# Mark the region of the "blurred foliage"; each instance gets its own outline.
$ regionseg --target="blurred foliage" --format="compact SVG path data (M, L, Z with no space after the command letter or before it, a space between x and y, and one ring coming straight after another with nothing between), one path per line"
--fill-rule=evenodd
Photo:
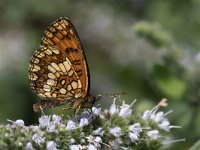
M37 0L33 1L17 0L1 0L0 3L0 65L0 121L4 124L7 118L13 120L20 118L25 120L26 125L36 123L36 117L41 114L35 114L32 109L32 104L39 100L37 96L31 92L28 80L28 67L29 59L33 53L39 46L40 40L47 26L56 19L62 16L68 17L73 23L76 28L84 47L90 69L91 81L91 94L116 93L124 91L128 93L125 97L131 101L135 98L141 100L137 102L137 109L146 109L158 102L161 98L165 97L169 99L169 107L175 112L170 116L173 124L182 126L182 129L174 131L174 139L186 138L186 142L176 143L171 149L176 149L178 148L187 149L199 139L200 135L200 108L200 66L200 16L200 1L196 0L170 0L166 1L154 0L149 1L145 0L128 0L124 1L118 0L104 0L100 1L82 0L75 1L69 0ZM100 101L101 105L106 106L111 103L110 99ZM49 113L56 112L60 113L60 109L56 108L48 111Z
M137 33L139 33L139 35L146 37L151 43L158 47L167 45L172 42L169 41L172 41L172 37L170 36L168 32L163 31L162 27L158 24L152 24L146 21L142 21L144 22L139 22L134 25L134 27Z
M198 141L188 150L199 150L200 148L200 141Z

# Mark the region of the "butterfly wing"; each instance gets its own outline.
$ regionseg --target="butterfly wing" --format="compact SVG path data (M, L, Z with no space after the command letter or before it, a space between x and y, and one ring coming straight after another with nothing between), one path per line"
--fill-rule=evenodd
M83 98L88 96L89 86L89 73L85 55L79 38L71 22L66 18L60 18L54 22L48 27L42 40L40 47L31 58L29 70L29 77L32 90L39 95L42 99L49 100L65 100L75 98Z

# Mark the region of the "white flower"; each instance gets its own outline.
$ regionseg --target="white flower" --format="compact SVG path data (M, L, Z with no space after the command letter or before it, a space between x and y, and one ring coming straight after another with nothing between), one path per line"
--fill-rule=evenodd
M90 135L86 137L87 141L90 143L92 143L94 141L94 137L91 135Z
M71 138L70 141L71 145L72 144L76 142L74 138Z
M69 120L67 124L66 130L68 131L72 130L76 128L76 123L70 120Z
M21 119L17 119L19 120L16 120L13 124L17 126L22 127L24 126L24 121Z
M37 133L33 135L32 139L35 143L39 145L45 142L45 138L43 138Z
M94 136L90 135L86 137L88 142L91 143L96 147L100 147L101 146L100 143L102 143L102 139L98 136L96 137L92 137Z
M151 111L149 110L147 110L143 113L142 118L144 120L150 119L151 115Z
M152 140L157 140L155 139L159 138L159 131L157 130L150 130L152 131L148 131L147 134Z
M81 141L81 144L85 144L86 143L85 139L81 139L80 143Z
M166 120L162 122L158 125L159 127L160 128L166 131L169 131L169 125L170 125L169 121Z
M152 120L153 120L157 123L162 121L164 118L164 112L161 111L161 112L156 113L155 117L152 118Z
M47 144L47 150L57 150L57 147L56 149L57 145L54 141L48 141Z
M111 141L111 145L114 150L120 149L120 146L119 146L121 142L120 141L119 139L116 139Z
M88 150L97 150L97 149L94 145L90 144L88 146Z
M129 137L131 140L133 142L137 140L139 140L138 134L136 133L129 132Z
M160 128L168 132L169 132L171 128L181 128L181 126L170 126L170 122L167 120L165 120L158 125L159 127Z
M38 126L32 125L31 124L30 129L32 129L33 132L38 132L40 129Z
M50 117L45 115L44 115L40 117L39 120L39 127L42 128L48 127L50 122Z
M100 143L102 143L102 139L98 136L96 137L95 137L94 141L94 145L97 147L101 147Z
M101 143L102 141L102 139L98 136L96 136L94 141L98 143Z
M136 123L134 124L129 126L129 130L133 132L140 133L142 130L141 126L140 128L140 123Z
M110 133L114 135L116 137L120 137L122 135L121 128L117 127L110 129Z
M81 150L82 148L82 146L80 145L71 145L69 146L70 150Z
M61 122L62 117L58 115L55 115L55 113L52 117L52 122L55 124L60 124Z
M26 145L25 150L32 150L33 149L31 141L30 143L29 141Z
M92 132L94 133L92 134L96 135L103 136L103 134L104 132L102 127L100 127L98 128Z
M101 108L93 107L92 108L93 115L94 114L98 116L101 114Z
M119 109L117 107L115 103L116 98L114 98L113 103L110 108L109 112L111 115L119 113Z
M51 122L47 128L47 131L50 132L55 132L56 131L56 127L55 124L52 123Z
M124 100L123 103L121 107L119 108L121 108L119 114L120 117L124 117L129 116L131 115L132 111L130 107L134 104L136 100L135 100L130 104L132 105L125 104Z
M89 124L89 122L87 118L81 118L80 121L79 126L81 127L85 126Z

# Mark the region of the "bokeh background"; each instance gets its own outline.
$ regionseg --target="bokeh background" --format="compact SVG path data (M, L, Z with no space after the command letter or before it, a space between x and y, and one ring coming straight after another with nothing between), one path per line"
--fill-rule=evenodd
M28 77L28 65L30 57L39 46L40 41L47 26L56 19L62 16L68 17L74 25L81 39L86 55L90 69L91 83L91 88L90 92L92 95L101 94L109 94L123 92L128 92L122 99L127 99L127 103L131 103L136 98L137 102L134 106L135 111L141 111L152 108L164 97L168 99L169 106L165 109L175 111L168 116L172 125L181 125L182 129L172 130L172 135L174 139L186 138L186 142L175 143L170 149L176 149L178 148L187 149L193 145L200 137L200 50L200 1L196 0L169 0L165 1L155 0L109 0L94 1L88 0L36 0L32 1L18 0L1 0L0 3L0 123L7 123L7 119L15 120L20 118L24 120L26 125L37 123L37 119L41 114L34 113L32 109L32 104L40 100L35 94L31 92ZM103 107L108 108L112 100L106 99L99 102ZM49 113L59 113L59 110L53 109Z

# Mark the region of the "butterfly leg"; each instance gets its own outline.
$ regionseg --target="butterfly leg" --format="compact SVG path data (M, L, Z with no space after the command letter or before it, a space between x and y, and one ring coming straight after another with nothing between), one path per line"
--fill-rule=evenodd
M69 107L67 108L62 108L61 112L61 116L63 116L64 111L66 111L70 109Z
M78 113L81 107L81 105L79 105L74 111L74 112L75 117Z

